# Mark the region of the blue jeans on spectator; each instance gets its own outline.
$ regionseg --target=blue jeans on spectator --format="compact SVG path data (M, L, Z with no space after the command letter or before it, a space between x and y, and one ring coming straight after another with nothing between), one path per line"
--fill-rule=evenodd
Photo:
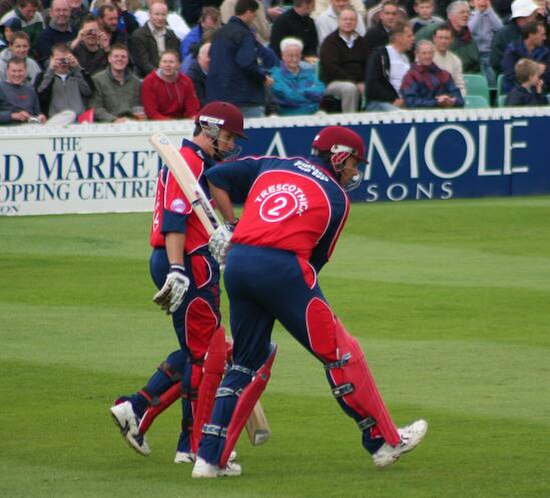
M389 102L368 100L367 102L366 109L368 111L381 111L383 112L400 110L400 108Z
M258 118L265 117L265 106L239 106L244 118Z
M479 52L481 71L485 76L487 80L489 87L496 87L496 76L494 71L490 63L490 52Z

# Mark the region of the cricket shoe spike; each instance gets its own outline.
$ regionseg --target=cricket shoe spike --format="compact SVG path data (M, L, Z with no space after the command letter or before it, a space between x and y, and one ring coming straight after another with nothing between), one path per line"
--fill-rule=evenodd
M375 465L380 468L385 467L394 463L399 459L401 455L414 449L423 439L427 433L428 425L425 420L417 420L411 424L402 428L398 428L398 432L400 437L400 442L394 446L384 443L377 452L372 455L373 460Z
M195 463L192 473L192 478L206 478L229 477L234 477L242 475L242 469L239 464L232 462L228 462L225 467L221 468L216 465L210 464L203 459L198 457Z
M182 452L178 451L175 456L174 463L195 463L196 459L196 454L192 452ZM237 451L232 451L228 460L230 463L235 461L237 457Z
M139 432L139 419L134 411L130 401L123 401L123 402L116 404L110 408L111 415L114 421L120 430L122 435L133 449L140 454L147 457L151 452L144 435Z

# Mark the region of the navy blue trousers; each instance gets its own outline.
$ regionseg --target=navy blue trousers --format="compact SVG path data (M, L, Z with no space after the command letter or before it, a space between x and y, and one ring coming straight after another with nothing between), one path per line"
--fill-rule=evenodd
M229 252L224 277L225 284L230 303L230 322L233 339L233 364L256 372L264 364L270 353L271 334L275 320L279 321L302 346L324 363L329 363L337 359L336 343L334 336L334 315L317 283L314 271L304 260L289 252L270 248L234 245ZM239 396L217 397L210 424L221 429L228 427ZM203 435L199 455L209 463L218 464L225 445L225 437L213 435ZM245 388L253 378L239 369L231 369L223 380L221 386L236 390ZM368 451L374 452L384 443L381 439L372 440L368 430L363 432L363 444ZM359 421L361 417L339 401L341 406L348 415Z

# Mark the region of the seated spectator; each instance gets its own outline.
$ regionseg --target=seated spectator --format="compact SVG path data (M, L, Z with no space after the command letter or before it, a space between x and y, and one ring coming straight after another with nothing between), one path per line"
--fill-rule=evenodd
M304 46L303 52L304 60L313 64L318 60L317 56L318 46L318 36L314 21L310 16L315 7L315 0L293 0L293 7L279 16L272 27L270 42L270 47L280 59L280 43L284 38L291 37L298 38L303 42Z
M207 30L209 31L205 31L199 45L193 45L191 50L183 60L182 58L182 63L180 69L184 74L188 74L191 66L196 60L198 55L199 48L206 43L211 43L213 37L216 32L212 30Z
M206 95L206 78L210 62L210 58L209 54L211 43L208 42L201 45L198 51L197 57L192 62L186 74L190 78L193 83L197 97L199 100L201 109L207 102Z
M90 15L89 9L83 4L83 0L68 0L69 7L70 11L70 19L71 31L77 32L81 29L83 21L86 17ZM86 3L87 6L87 0Z
M330 5L315 21L319 41L319 45L321 47L326 37L335 31L339 28L338 19L340 13L343 7L350 5L350 0L330 0ZM356 32L359 36L364 37L366 33L365 23L361 17L357 14Z
M18 57L12 57L7 64L7 80L0 82L0 124L17 124L27 122L32 118L36 119L39 123L44 123L47 119L40 110L40 106L38 97L33 87L25 83L26 77L25 60Z
M281 48L282 62L279 66L272 68L270 73L274 83L271 88L274 101L277 107L277 113L281 115L298 115L313 114L318 111L325 89L324 85L319 81L310 65L301 63L303 44L298 38L286 38L281 41Z
M171 10L177 8L172 2L168 2L168 13L166 18L167 26L175 33L177 38L181 41L189 34L190 28L185 19L179 14ZM145 26L150 19L150 14L149 10L152 4L157 2L166 3L165 0L146 0L147 10L137 10L134 15L140 27ZM187 2L190 0L184 0Z
M261 43L266 44L269 42L271 33L271 25L268 18L264 4L262 0L257 0L258 5L259 7L254 20L252 26L260 40ZM226 25L230 18L235 15L235 7L238 0L224 0L220 7L221 23Z
M412 108L435 108L462 107L464 103L459 90L455 85L449 72L440 68L433 62L434 54L434 48L433 43L427 40L422 40L417 43L415 52L416 60L404 77L401 86L401 94L403 98L405 107Z
M6 48L10 43L13 39L14 34L19 31L21 31L21 22L18 18L14 18L7 20L5 25L0 25L0 51Z
M200 105L194 89L193 83L189 78L179 71L180 64L179 51L167 50L161 55L158 69L151 72L143 81L141 94L143 106L148 119L155 120L184 119L191 119L199 112Z
M513 0L511 7L511 17L508 23L495 34L491 43L490 56L490 63L494 73L498 76L501 72L501 62L505 51L509 44L513 41L521 39L520 29L526 24L537 20L539 15L540 10L537 4L532 0Z
M445 21L441 17L434 15L434 0L414 0L414 10L417 16L412 18L410 21L414 34L424 27L430 24L437 23L441 24Z
M469 14L469 3L463 0L456 0L448 5L447 9L448 25L451 29L453 33L453 41L450 48L461 60L463 65L463 69L465 73L480 73L480 67L479 52L468 26ZM418 31L416 35L416 41L424 40L432 40L435 30L440 24L435 23L427 26Z
M70 46L81 67L91 76L107 67L107 51L109 48L109 41L107 35L99 29L99 25L97 19L90 15L84 19L82 26L76 38L72 41Z
M490 86L496 86L496 76L490 64L490 53L492 40L494 36L503 26L502 22L491 6L491 0L472 0L472 4L474 8L469 20L468 25L479 51L480 65L483 72Z
M93 76L94 92L89 105L94 108L94 120L101 122L111 122L118 123L134 119L140 120L145 119L145 115L141 111L141 81L128 69L129 59L129 50L124 44L115 44L110 48L108 56L108 67L102 71Z
M433 40L435 50L434 59L436 65L450 73L456 86L460 91L463 97L466 95L467 91L463 75L462 64L461 60L449 50L449 48L452 42L452 30L445 24L443 24L438 27L434 33Z
M21 24L13 29L15 30L22 30L28 34L31 42L31 47L35 43L41 31L45 29L45 24L43 16L39 11L41 8L40 0L17 0L14 9L7 12L0 20L0 25L5 25L10 20L18 19Z
M389 33L397 23L398 19L398 14L399 8L397 3L393 0L388 0L381 2L380 7L379 23L374 23L367 31L365 37L365 45L366 47L365 58L367 62L371 54L375 48L384 46L389 43Z
M83 73L76 58L65 44L56 44L52 49L49 65L46 71L40 74L36 83L42 109L46 115L52 116L65 110L72 110L78 115L86 110L86 101L92 94L92 84L88 76Z
M320 70L321 78L326 86L326 94L331 95L341 100L342 112L355 112L359 109L359 105L364 92L364 78L366 65L365 52L365 39L357 34L356 29L358 16L356 11L349 5L341 9L338 20L338 29L328 36L321 47L320 56Z
M330 5L330 0L316 0L314 10L311 16L313 19L317 19ZM351 0L350 4L354 7L360 18L365 22L367 13L365 3L361 0Z
M122 11L113 4L108 3L101 5L97 11L97 17L100 30L105 34L108 39L108 45L104 50L108 50L111 45L118 44L122 44L129 45L130 35L137 30L139 26L133 14L126 10Z
M520 59L515 65L515 73L516 83L514 87L507 95L505 101L505 106L535 106L548 105L548 100L543 91L544 82L541 78L541 68L539 64L532 60L528 59Z
M382 13L383 7L388 1L395 1L397 8L396 14L395 21L409 22L409 15L406 8L402 5L396 0L382 0L381 2L376 4L371 8L369 8L367 16L366 25L368 29L372 28L381 22L380 18Z
M366 75L366 81L367 111L387 111L396 110L404 106L404 102L399 93L404 76L410 68L410 63L406 53L412 49L414 38L412 29L408 23L398 22L389 34L390 44L384 47L379 47L375 49L368 61Z
M25 61L26 69L26 78L25 82L33 86L37 77L41 72L41 68L34 59L27 57L30 49L30 42L29 35L23 31L19 31L14 33L12 40L8 48L1 52L0 57L0 81L7 81L7 62L13 57L17 57Z
M65 44L71 42L76 36L76 31L72 31L70 25L70 11L67 0L53 0L49 11L51 20L46 28L39 34L35 45L36 53L36 60L43 68L47 68L47 62L52 52L52 46L60 44Z
M159 66L159 58L160 54L167 50L176 50L179 55L180 41L172 30L167 27L167 16L168 10L166 4L159 2L155 2L150 7L150 18L146 25L138 29L132 34L131 41L131 49L132 59L139 77L144 77Z
M542 78L545 84L545 90L550 87L550 50L545 46L546 36L546 32L544 26L540 23L535 21L525 24L521 29L521 39L510 43L505 52L501 63L501 67L504 78L502 89L503 93L507 93L513 88L515 79L515 65L520 59L525 58L530 59L545 65L545 70Z
M190 31L181 42L180 49L181 60L184 61L191 51L194 46L198 47L200 45L205 33L209 31L214 31L220 27L221 23L219 10L213 7L205 7L203 10L198 24L193 28Z

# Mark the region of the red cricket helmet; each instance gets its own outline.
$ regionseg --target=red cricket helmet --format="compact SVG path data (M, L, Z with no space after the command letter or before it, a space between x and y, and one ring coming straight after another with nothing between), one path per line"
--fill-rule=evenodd
M213 138L217 137L217 130L222 129L233 133L242 138L247 138L244 133L243 116L240 110L234 105L230 103L219 101L215 101L207 104L200 110L195 120L195 124L199 125L205 130L210 129L216 133Z
M315 137L312 143L312 148L319 151L328 152L339 156L335 162L333 159L333 164L343 162L349 155L353 155L359 160L364 163L368 162L365 156L365 145L361 136L355 132L348 128L340 126L329 126L322 129Z

